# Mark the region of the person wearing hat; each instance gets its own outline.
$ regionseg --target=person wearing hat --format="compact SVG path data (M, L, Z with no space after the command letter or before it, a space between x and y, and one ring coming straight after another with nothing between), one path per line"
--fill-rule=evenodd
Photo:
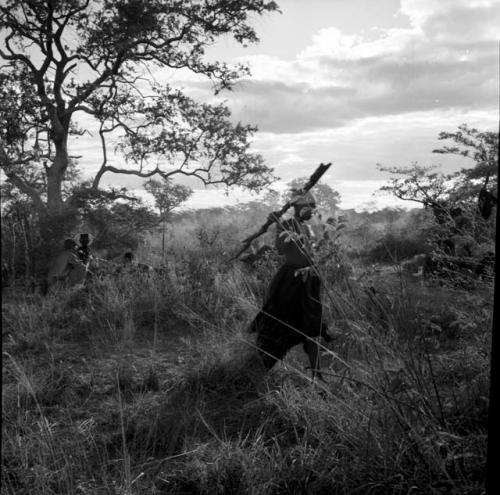
M269 218L277 223L276 249L284 258L284 262L270 283L266 300L261 310L251 324L249 331L257 334L256 345L264 367L269 370L295 345L302 344L305 352L308 356L313 377L322 379L320 367L319 336L327 337L326 328L322 320L322 309L320 289L321 282L313 266L311 249L312 231L305 222L311 218L316 205L315 199L311 193L301 194L297 191L293 191L292 201L295 215L291 218L282 222L273 212Z

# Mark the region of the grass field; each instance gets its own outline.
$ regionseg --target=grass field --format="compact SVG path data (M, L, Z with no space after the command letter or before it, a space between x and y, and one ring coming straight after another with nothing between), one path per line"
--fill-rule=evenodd
M124 275L97 281L85 289L44 298L13 291L3 294L2 328L3 348L2 458L3 493L14 494L366 494L480 494L484 488L489 382L489 358L492 321L492 285L478 280L467 290L423 283L390 268L354 266L350 274L322 268L325 316L334 340L322 349L326 383L312 382L301 347L295 349L266 376L261 370L253 347L254 335L245 331L258 309L277 264L272 258L251 271L237 262L230 263L216 248L180 250L169 254L169 269L164 276Z

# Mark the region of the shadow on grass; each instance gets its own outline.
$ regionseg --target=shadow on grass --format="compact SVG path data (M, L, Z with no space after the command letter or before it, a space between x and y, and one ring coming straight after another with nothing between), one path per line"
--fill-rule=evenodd
M126 406L124 432L127 448L130 454L137 459L143 458L172 456L182 453L191 441L198 443L218 439L222 441L241 437L246 432L256 431L262 421L263 407L260 393L267 384L265 380L265 371L257 354L250 353L233 360L203 366L186 374L184 378L167 391L153 396L143 396L132 405ZM111 455L115 451L122 448L122 435L116 431L106 446Z

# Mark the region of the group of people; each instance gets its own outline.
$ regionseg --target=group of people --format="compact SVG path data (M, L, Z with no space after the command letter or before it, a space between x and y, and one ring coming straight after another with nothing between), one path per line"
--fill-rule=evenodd
M46 294L70 287L82 287L87 279L95 274L95 267L90 265L92 262L96 265L103 262L113 268L113 272L118 273L135 268L143 272L152 270L151 266L135 262L134 255L131 251L127 251L112 262L101 260L91 255L90 247L91 239L89 233L83 233L79 235L78 242L71 238L64 239L63 248L54 258L50 263L46 280L42 293Z
M276 237L275 246L278 252L283 258L283 263L270 283L266 299L261 309L250 325L249 331L256 333L256 347L266 370L270 370L293 347L301 343L309 359L313 377L322 378L320 367L320 339L330 340L323 318L321 295L321 281L314 267L312 253L312 231L306 222L310 220L316 207L316 201L310 192L298 194L293 202L294 214L292 218L283 221L275 212L268 217L276 224ZM63 251L52 261L47 278L47 291L54 291L59 287L82 286L88 275L91 258L90 249L90 239L88 234L80 234L79 243L72 239L65 239ZM127 252L121 258L118 271L127 270L132 264L143 271L152 267L135 263L132 252Z
M89 234L80 234L78 244L74 239L70 238L66 239L63 244L63 250L54 258L50 264L47 276L46 285L44 289L44 293L51 292L66 286L79 286L83 285L86 279L90 258L90 239Z

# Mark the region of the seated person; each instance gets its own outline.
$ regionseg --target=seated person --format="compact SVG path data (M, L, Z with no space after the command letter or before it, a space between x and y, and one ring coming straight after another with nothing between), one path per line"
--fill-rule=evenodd
M47 278L47 288L53 290L65 286L71 287L84 283L87 271L87 267L79 260L77 253L77 243L72 239L66 239L64 242L64 248L53 260L50 265Z

